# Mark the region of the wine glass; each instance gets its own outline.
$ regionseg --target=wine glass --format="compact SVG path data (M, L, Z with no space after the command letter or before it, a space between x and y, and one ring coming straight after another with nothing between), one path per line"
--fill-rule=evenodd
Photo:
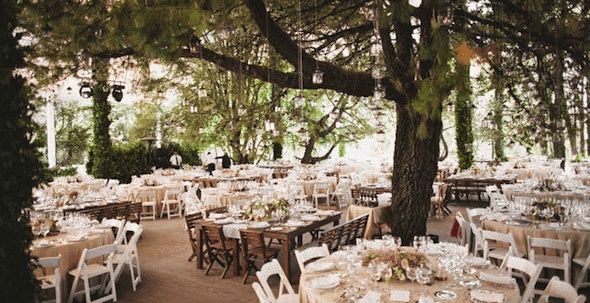
M378 282L382 277L381 266L376 262L372 262L368 264L368 269L370 276L371 280L375 281L373 282Z
M419 250L420 246L421 242L420 244L420 237L418 236L414 236L413 241L413 247L417 250Z
M402 246L402 242L401 238L396 236L397 237L393 237L393 241L395 248L398 248Z
M405 272L406 277L412 282L414 282L417 278L417 269L413 267L409 267Z

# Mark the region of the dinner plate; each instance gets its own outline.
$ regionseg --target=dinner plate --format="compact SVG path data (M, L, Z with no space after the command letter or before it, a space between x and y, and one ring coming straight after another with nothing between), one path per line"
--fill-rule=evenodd
M334 268L334 263L330 262L312 262L305 266L305 267L308 272L317 272L328 271Z
M468 289L472 289L477 288L481 286L481 282L479 280L475 279L468 279L459 281L459 282L460 285L465 287Z
M267 222L253 222L247 227L257 229L266 228L270 226L271 225Z
M230 219L221 219L213 221L213 223L218 224L219 224L223 225L232 223L234 222Z
M305 226L305 223L301 221L290 221L292 222L287 222L285 225L285 226L290 227L300 227Z
M279 231L283 230L283 227L279 226L274 226L269 229L272 231Z
M335 274L331 274L329 275L323 276L315 278L310 280L310 284L311 288L318 289L330 289L335 287L339 285L341 281L339 276Z

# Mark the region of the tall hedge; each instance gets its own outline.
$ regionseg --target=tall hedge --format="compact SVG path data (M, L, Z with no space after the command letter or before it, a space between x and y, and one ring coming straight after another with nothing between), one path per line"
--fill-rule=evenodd
M0 253L0 302L33 302L38 285L31 271L31 258L29 248L33 237L29 223L28 215L24 210L32 205L32 188L38 185L43 168L40 162L36 144L31 140L33 136L31 114L33 109L29 102L29 95L22 78L14 75L13 71L23 65L22 53L17 49L18 40L12 35L17 24L16 20L17 10L14 0L0 0L0 58L0 118Z

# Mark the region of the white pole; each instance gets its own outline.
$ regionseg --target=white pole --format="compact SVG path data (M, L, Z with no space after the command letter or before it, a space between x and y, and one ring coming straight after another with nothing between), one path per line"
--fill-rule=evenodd
M56 166L56 145L55 114L55 106L52 100L47 99L46 108L46 120L47 142L47 153L49 168L52 168Z
M156 146L157 148L161 148L162 141L161 124L161 113L159 107L156 114L156 131L155 129L156 135Z

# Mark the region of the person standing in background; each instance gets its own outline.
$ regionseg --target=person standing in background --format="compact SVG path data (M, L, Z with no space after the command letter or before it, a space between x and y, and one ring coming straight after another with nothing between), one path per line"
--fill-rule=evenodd
M180 169L182 165L182 158L175 150L172 156L171 156L169 160L172 168L176 169Z
M216 157L215 159L222 159L222 168L227 169L229 169L231 166L231 159L228 155L226 151L223 156Z
M211 154L210 150L205 156L203 160L204 160L203 162L207 164L207 168L206 171L212 176L213 174L213 170L214 172L216 168L215 161L215 157Z

